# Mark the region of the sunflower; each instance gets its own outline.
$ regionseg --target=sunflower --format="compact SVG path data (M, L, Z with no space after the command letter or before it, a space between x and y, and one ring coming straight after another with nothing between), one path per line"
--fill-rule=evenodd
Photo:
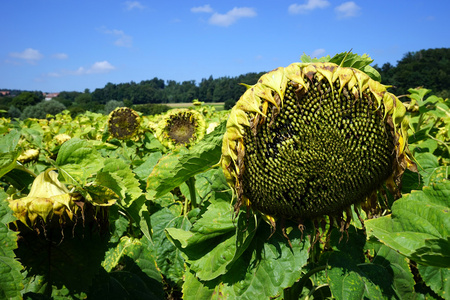
M250 86L231 110L223 140L221 164L228 182L237 194L236 212L244 205L261 213L274 226L276 218L296 220L300 225L306 220L318 220L326 216L341 221L341 225L348 225L349 220L343 221L343 211L349 216L351 205L365 203L385 182L395 192L406 167L415 168L407 154L406 136L407 120L405 116L405 106L379 82L372 79L364 72L354 68L345 67L329 62L312 62L308 63L294 63L285 68L279 68L263 75L255 85Z
M132 109L127 107L119 107L110 113L108 119L108 129L111 135L116 138L121 140L130 139L136 135L140 126L140 118L138 114Z
M168 148L173 148L179 145L189 146L196 143L204 137L206 128L206 124L203 116L198 111L187 109L173 109L166 113L163 118L158 124L155 135L164 146Z

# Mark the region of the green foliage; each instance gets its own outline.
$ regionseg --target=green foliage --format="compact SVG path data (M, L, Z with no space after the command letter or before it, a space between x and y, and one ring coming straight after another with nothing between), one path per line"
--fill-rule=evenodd
M33 106L29 106L24 109L21 115L21 119L32 118L45 119L47 115L47 114L54 115L55 115L62 112L62 111L66 109L66 107L61 103L57 101L53 100L48 100L50 101L44 101L37 104Z
M403 177L402 197L392 204L388 203L383 217L372 219L361 213L364 224L355 216L346 232L325 224L305 221L305 228L290 221L278 222L275 232L261 215L245 210L234 212L235 197L218 165L221 155L226 113L219 113L207 106L199 108L210 124L217 123L215 129L191 148L165 149L153 135L150 125L163 115L146 117L137 137L126 142L110 138L106 125L107 116L89 112L73 117L66 111L48 120L0 120L0 298L24 299L101 299L105 298L142 299L425 299L447 299L449 294L450 236L449 210L450 186L449 164L450 128L449 102L422 89L412 89L409 94L408 113L410 119L409 144L419 169L418 173L407 171ZM49 169L57 170L59 179L77 200L79 213L73 218L38 220L35 227L29 228L17 220L9 206L10 200L27 196L35 175ZM27 149L40 149L39 154L33 161L18 163L17 158ZM350 54L343 63L365 69L371 61L367 56L360 63ZM167 89L163 81L153 80L142 84L158 89ZM211 78L204 81L205 93L214 98ZM71 138L59 144L55 137L64 133ZM389 194L379 194L380 199L389 198ZM342 60L344 56L339 55L332 59ZM74 99L82 94L67 95ZM188 81L183 87L193 87Z
M7 224L15 220L10 210L7 206L6 197L7 199L7 194L0 190L0 279L0 298L5 299L21 299L21 291L24 285L22 284L23 276L21 272L22 268L20 262L15 259L14 249L17 249L17 234L14 232L8 229Z
M137 111L142 113L144 115L155 115L164 113L171 109L170 108L170 107L166 105L162 104L143 104L139 105L134 105L132 108Z
M124 102L115 100L109 100L105 105L105 106L104 110L105 114L109 114L115 109L119 107L123 107L124 106Z
M20 118L21 116L21 111L17 108L14 106L10 106L8 110L8 116L13 119L14 118Z
M391 85L395 87L394 94L401 95L407 94L409 88L424 87L432 90L437 93L449 90L450 75L450 48L437 48L435 49L427 49L406 53L400 61L394 66L389 63L384 64L380 69L377 65L376 67L381 74L382 83ZM440 96L445 98L445 94Z
M29 92L23 92L18 95L18 96L14 97L12 101L12 105L13 105L21 111L30 106L36 105L36 104L40 103L43 99L42 92L39 96L37 93Z

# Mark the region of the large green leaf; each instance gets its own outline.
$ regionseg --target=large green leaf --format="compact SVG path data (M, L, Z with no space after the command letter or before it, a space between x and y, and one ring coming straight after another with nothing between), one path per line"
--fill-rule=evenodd
M162 156L161 152L154 152L149 155L144 162L137 167L133 170L136 175L137 175L139 179L145 181L148 177L152 171L154 167Z
M392 282L391 284L395 292L399 299L415 299L416 297L414 289L415 282L412 273L410 269L408 259L394 250L382 244L376 243L370 251L374 251L372 252L373 259L372 263L383 267L392 277Z
M13 130L5 136L0 136L0 178L7 173L13 169L16 165L16 161L20 154L22 150L17 149L17 145L20 138L21 134L18 130Z
M188 151L181 150L172 152L162 158L154 168L148 179L147 189L155 191L154 199L162 196L195 175L207 170L219 162L221 155L221 149L223 133L225 129L225 123L222 123L212 132L204 137L200 142L196 144Z
M328 261L328 266L327 277L333 296L337 299L383 299L383 294L393 298L395 293L391 287L392 277L386 269L379 265L373 264L359 264L347 253L338 251L331 254Z
M174 215L169 208L163 208L150 216L153 231L152 242L152 246L153 256L155 257L158 267L163 275L173 284L179 284L181 287L182 281L182 277L185 270L185 263L180 250L175 247L168 239L165 232L166 228L179 228L185 230L190 230L191 224L186 217Z
M95 149L94 145L91 141L83 140L77 138L73 138L61 145L56 162L57 165L62 172L63 176L67 182L79 185L85 185L88 178L96 174L104 165L103 159L100 153Z
M146 239L142 240L135 239L128 237L122 237L118 245L106 253L105 258L102 264L106 271L110 272L111 278L118 280L124 285L128 293L142 299L163 299L162 277L156 266L156 262L151 253L151 247ZM106 286L103 297L108 296ZM133 280L138 284L132 284ZM112 293L109 297L115 297ZM114 269L120 269L119 270L110 271Z
M131 171L130 166L120 159L115 159L109 158L104 160L104 166L101 170L97 175L96 182L101 185L105 186L113 190L116 194L120 195L120 204L126 207L130 206L133 201L134 201L142 195L139 182L135 177L134 173Z
M450 268L441 268L430 266L418 265L418 269L421 276L425 283L437 294L447 300L450 296Z
M237 229L231 217L232 210L228 202L214 202L194 225L190 231L173 228L165 229L172 239L179 242L181 250L184 254L191 270L196 273L196 276L202 280L212 280L227 272L233 262L236 261L248 245L255 233L256 228L254 222L247 224L247 230ZM242 227L243 219L247 217L241 214L239 223Z
M0 192L0 299L21 299L21 291L23 288L22 280L24 276L21 274L22 266L19 261L16 260L14 251L17 247L17 233L14 232L8 229L7 224L14 219L14 218L6 200L7 196L1 189Z
M268 299L274 297L280 296L285 288L289 287L301 277L302 267L307 263L308 255L309 241L306 239L302 239L302 233L297 229L289 230L288 239L282 234L280 229L269 238L271 231L270 226L262 222L247 248L238 259L234 262L226 273L210 281L205 281L199 280L191 270L186 273L186 280L183 286L184 299L215 299L219 298L228 299ZM245 230L245 227L238 226L238 230ZM290 240L292 247L288 244Z
M450 241L448 237L450 234L450 218L449 214L450 208L450 181L446 180L442 182L434 183L420 191L414 191L395 202L392 208L392 214L384 217L369 220L365 223L368 230L369 237L375 237L386 245L421 264L440 267L450 267L450 254L447 249L450 249Z
M430 185L432 182L436 182L440 181L444 179L450 179L450 166L444 166L440 165L438 160L436 156L430 153L425 153L420 153L415 156L415 160L416 159L419 165L419 172L422 176L423 180L423 185L426 186Z
M211 196L197 220L189 231L175 228L168 228L166 231L171 239L183 253L190 268L201 280L212 280L227 272L232 263L236 261L246 248L251 240L255 232L256 224L253 219L249 219L249 221L246 225L247 216L241 214L237 220L233 219L233 209L231 205L232 193L227 187L222 170L218 169L210 172L214 181L213 188L211 192Z
M109 272L114 268L116 267L122 257L127 251L127 249L133 246L138 243L140 243L139 240L136 240L126 236L125 236L121 238L119 242L115 247L110 249L105 253L105 257L102 263L103 268L108 272Z

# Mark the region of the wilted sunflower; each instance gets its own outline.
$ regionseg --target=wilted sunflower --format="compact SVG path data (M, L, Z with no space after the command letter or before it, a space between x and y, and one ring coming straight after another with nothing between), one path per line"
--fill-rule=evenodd
M54 137L54 139L57 145L61 145L65 142L71 139L71 137L67 134L62 133L64 134L59 134Z
M339 66L333 63L318 63L294 63L285 68L279 68L263 75L255 85L249 87L231 111L223 141L221 164L228 182L235 190L238 198L235 208L237 212L242 205L248 206L261 213L275 226L275 218L292 219L302 224L304 220L316 220L325 216L341 221L342 225L348 225L348 219L343 223L343 211L349 212L350 205L361 203L372 196L386 181L398 184L404 169L413 164L405 154L407 122L404 118L405 106L380 83L357 69Z
M67 188L58 179L58 174L54 171L50 169L36 176L32 186L30 192L26 197L18 199L9 199L9 207L14 211L14 216L24 224L28 226L34 226L39 217L45 222L49 221L55 215L59 216L61 222L67 217L72 221L73 216L79 209L74 201L78 200L80 198L75 194L71 194Z
M108 129L111 135L116 138L121 140L133 138L137 133L140 126L140 118L138 114L132 109L127 107L119 107L110 113L108 119Z
M40 152L39 149L26 149L17 159L18 161L22 163L26 163L28 162L37 160Z
M163 145L168 148L173 148L178 145L188 146L193 144L202 139L205 133L206 125L204 118L200 113L194 110L186 109L174 109L167 112L159 123L156 132L156 136Z

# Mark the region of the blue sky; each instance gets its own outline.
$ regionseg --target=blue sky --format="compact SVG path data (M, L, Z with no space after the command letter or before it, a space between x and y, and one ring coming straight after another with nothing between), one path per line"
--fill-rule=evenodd
M450 32L449 28L450 0L369 0L337 1L329 0L213 1L209 0L189 1L41 0L5 0L0 2L1 19L0 32L0 88L32 90L47 92L96 90L108 83L138 82L156 77L179 82L193 79L197 83L211 75L215 78L226 76L237 76L244 73L266 71L298 61L302 53L319 57L351 50L359 54L368 53L380 66L389 61L394 65L408 52L432 48L450 47Z

